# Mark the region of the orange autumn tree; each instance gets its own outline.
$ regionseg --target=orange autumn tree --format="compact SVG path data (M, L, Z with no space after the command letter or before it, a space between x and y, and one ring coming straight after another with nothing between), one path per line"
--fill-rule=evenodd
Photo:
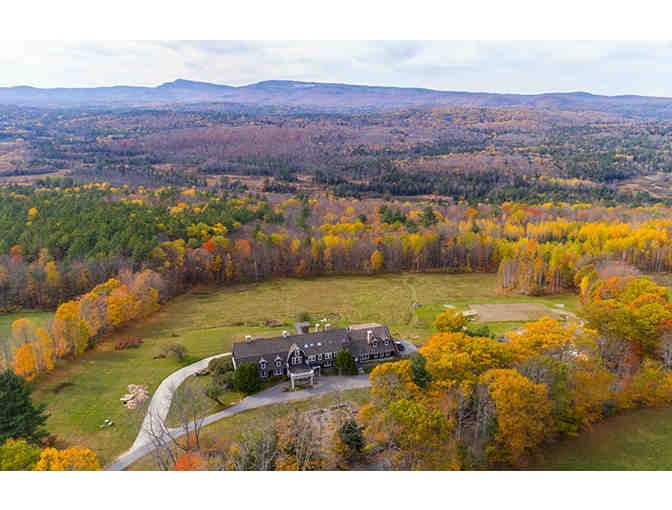
M94 452L89 449L80 447L73 447L63 450L58 450L54 448L45 448L40 455L40 459L35 468L36 471L95 471L101 469L99 462Z
M179 456L173 469L173 470L178 471L199 471L207 469L207 463L198 453L190 452L184 452Z
M34 379L37 373L35 357L30 343L27 343L15 350L14 358L11 364L16 374L20 375L27 380L31 380Z

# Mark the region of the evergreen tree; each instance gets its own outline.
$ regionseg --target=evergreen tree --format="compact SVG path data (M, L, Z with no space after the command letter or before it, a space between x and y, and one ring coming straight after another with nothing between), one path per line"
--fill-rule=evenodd
M339 431L340 438L350 451L350 457L360 453L364 447L364 440L360 426L355 421L351 419L344 422Z
M339 371L339 375L357 375L358 371L357 366L355 362L351 352L345 348L339 352L336 356L334 364Z
M0 375L0 445L10 438L15 439L22 438L36 442L47 433L41 427L48 417L43 413L47 406L43 404L37 406L33 405L30 396L32 388L24 379L9 369Z
M411 378L416 385L421 388L425 389L431 380L431 376L426 369L426 359L421 354L417 353L412 356L411 361Z
M234 373L234 378L233 382L235 390L247 394L251 394L260 390L260 381L257 369L256 364L252 363L242 363L236 370Z

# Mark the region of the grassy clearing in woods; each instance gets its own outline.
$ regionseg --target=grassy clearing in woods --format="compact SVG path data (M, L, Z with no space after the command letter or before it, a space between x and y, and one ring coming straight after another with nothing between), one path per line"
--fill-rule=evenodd
M47 429L58 436L60 446L79 444L92 448L104 463L108 463L129 448L137 433L140 421L118 399L126 393L128 384L147 384L151 395L165 377L182 366L205 357L230 351L232 343L243 339L246 334L261 337L279 335L283 329L290 329L299 312L308 311L314 320L326 317L334 327L364 322L380 322L388 325L394 335L422 344L433 333L432 326L435 315L445 310L442 304L451 304L461 311L474 303L538 302L550 305L562 303L568 311L577 311L579 303L575 294L540 298L503 296L497 293L496 275L490 274L471 274L463 275L402 273L376 276L348 276L313 279L277 279L254 285L198 288L169 302L150 317L115 332L75 362L61 362L55 371L37 380L34 400L47 403L50 414ZM188 349L188 358L182 364L172 358L152 359L165 345L178 341ZM113 350L115 341L128 336L144 339L140 348L120 351ZM515 328L518 324L495 323L497 333ZM112 428L99 429L99 425L109 417L115 424ZM413 308L413 301L422 305Z

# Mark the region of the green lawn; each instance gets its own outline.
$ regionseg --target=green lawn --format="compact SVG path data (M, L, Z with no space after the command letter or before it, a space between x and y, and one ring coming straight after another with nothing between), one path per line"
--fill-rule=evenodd
M613 417L593 426L592 430L582 433L580 437L559 442L533 461L530 469L556 470L672 470L672 408L635 410Z
M187 347L189 356L185 363L231 350L232 342L242 340L247 333L256 336L279 335L283 329L290 329L298 312L307 311L316 319L327 317L332 325L339 326L364 322L380 322L388 325L393 334L423 344L432 333L431 325L436 314L444 310L442 304L451 304L462 310L470 303L483 303L539 301L549 304L564 303L567 310L577 311L579 303L575 295L554 296L549 298L509 297L497 294L495 274L474 274L462 275L401 273L389 275L336 277L313 279L278 279L253 285L197 289L169 302L150 318L128 326L117 332L75 362L60 363L54 372L36 381L35 401L47 403L51 416L47 423L48 430L59 438L61 446L79 444L92 448L105 464L130 447L139 427L139 420L118 401L129 384L147 384L151 394L163 379L182 365L173 359L152 359L166 344L177 341ZM125 336L141 337L144 343L137 349L118 351L113 350L114 341ZM101 430L98 426L108 417L116 425ZM498 334L510 326L498 324ZM413 308L412 302L420 303L421 307Z
M227 391L219 396L220 404L211 399L204 397L203 399L206 409L205 414L208 415L218 412L227 408L241 400L245 395L239 392L233 391ZM182 384L193 384L194 387L202 391L209 385L212 380L213 375L205 376L192 376L186 379ZM176 413L175 404L175 400L173 400L167 416L166 421L169 427L176 427L181 425L179 417Z

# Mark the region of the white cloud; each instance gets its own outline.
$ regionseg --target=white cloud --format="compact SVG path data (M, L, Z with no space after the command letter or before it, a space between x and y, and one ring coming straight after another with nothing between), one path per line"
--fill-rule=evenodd
M179 78L239 85L270 79L285 79L421 87L437 89L526 93L579 90L608 94L638 93L672 96L672 46L669 42L601 41L341 41L132 41L55 42L41 41L20 42L4 41L0 48L0 86L31 85L43 87L98 86L120 84L152 86Z

